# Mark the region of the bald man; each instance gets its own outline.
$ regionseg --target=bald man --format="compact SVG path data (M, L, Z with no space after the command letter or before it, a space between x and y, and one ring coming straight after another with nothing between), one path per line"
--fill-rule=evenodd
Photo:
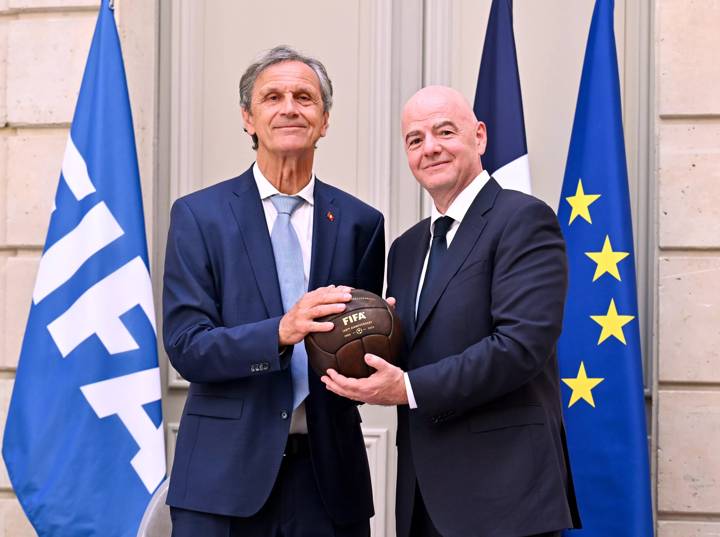
M433 199L432 215L412 227L393 243L388 258L388 293L405 327L406 343L398 368L371 354L365 360L378 371L366 380L348 379L331 370L323 380L328 388L343 396L375 404L398 405L398 469L396 514L398 537L558 537L562 529L579 526L561 411L556 345L561 329L567 279L564 243L554 212L538 199L516 191L502 189L481 165L488 135L484 124L476 119L467 101L455 90L438 86L421 89L404 105L402 129L409 166L416 179Z

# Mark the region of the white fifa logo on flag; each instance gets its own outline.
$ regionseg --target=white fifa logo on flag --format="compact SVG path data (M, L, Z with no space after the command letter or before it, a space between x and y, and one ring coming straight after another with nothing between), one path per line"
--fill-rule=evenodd
M96 335L111 355L140 348L120 319L121 315L139 304L155 331L155 323L151 280L148 270L140 257L136 257L93 285L47 327L64 359L89 336ZM144 404L159 400L161 396L156 377L157 367L148 379L147 371L82 386L81 390L100 419L116 413L140 447L140 451L131 464L150 493L162 480L165 474L164 457L162 449L162 427L156 428L142 408ZM52 245L42 256L32 301L37 304L70 279L85 262L124 233L105 203L101 201L88 211L77 226ZM65 181L77 201L96 191L87 172L87 165L69 137L62 169ZM134 399L127 402L120 394L130 394ZM153 462L144 464L135 460Z
M140 448L131 463L150 494L164 478L165 468L162 426L156 428L144 410L143 405L159 400L161 396L159 383L157 381L157 369L147 370L83 386L79 388L100 419L114 415L118 416Z

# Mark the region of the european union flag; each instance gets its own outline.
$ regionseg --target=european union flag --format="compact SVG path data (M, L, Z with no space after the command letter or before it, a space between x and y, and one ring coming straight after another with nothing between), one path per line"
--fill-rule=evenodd
M523 112L522 98L513 29L512 0L493 0L491 7L480 66L474 104L474 110L477 118L486 124L488 131L488 141L486 151L482 158L483 165L502 187L531 193L531 182Z
M559 344L560 373L563 384L563 399L571 462L583 529L567 533L575 537L647 537L653 534L647 443L632 231L613 20L613 0L596 0L587 46L558 216L566 239L569 262L569 286L563 331Z
M153 298L146 245L141 193L130 107L119 40L111 7L103 0L99 15L66 148L44 251L40 261L4 437L3 454L15 492L39 536L134 536L149 499L166 474Z

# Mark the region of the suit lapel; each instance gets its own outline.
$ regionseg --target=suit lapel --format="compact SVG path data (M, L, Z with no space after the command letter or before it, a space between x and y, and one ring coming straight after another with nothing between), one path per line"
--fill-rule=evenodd
M247 250L249 261L269 317L283 315L283 308L272 246L266 223L265 215L251 168L239 177L233 190L233 195L230 200L230 205L240 230L243 241Z
M316 179L314 191L314 205L313 236L309 286L310 290L327 285L334 254L338 230L342 216L327 185Z
M429 284L428 293L428 305L417 320L416 325L415 336L420 332L452 278L458 271L476 244L487 222L484 216L492 207L497 196L501 189L497 182L491 177L475 198L462 221L443 261L436 275Z
M395 297L401 310L399 315L403 319L408 321L404 323L404 331L408 346L412 343L416 330L415 307L420 277L430 241L430 220L428 217L419 228L418 232L408 237L409 250L404 257L396 261L401 268L399 273L409 280L407 285L400 287L400 296Z

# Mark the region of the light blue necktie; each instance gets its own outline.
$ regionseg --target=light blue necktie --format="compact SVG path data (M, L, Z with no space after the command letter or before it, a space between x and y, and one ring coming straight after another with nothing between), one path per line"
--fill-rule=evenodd
M306 291L301 246L294 228L291 223L291 215L299 207L303 200L298 196L273 195L270 199L278 213L271 234L271 238L284 310L286 313ZM293 385L293 410L297 408L309 394L307 356L304 343L300 342L294 346L290 365Z

